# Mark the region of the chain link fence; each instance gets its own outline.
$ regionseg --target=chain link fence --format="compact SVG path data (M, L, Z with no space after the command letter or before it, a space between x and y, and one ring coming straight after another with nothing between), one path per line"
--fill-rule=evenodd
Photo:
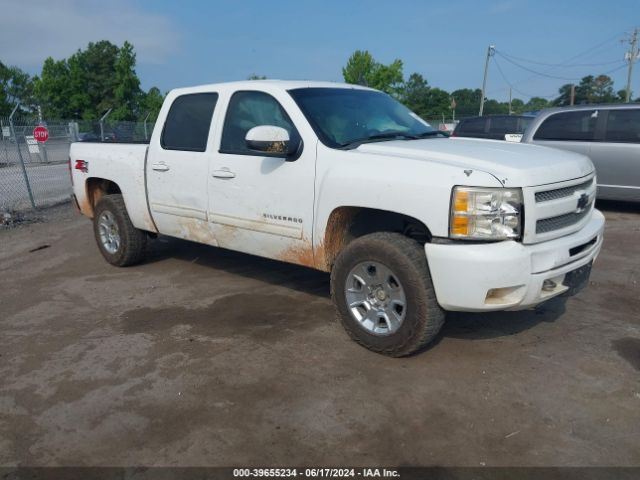
M22 211L30 209L50 206L66 201L71 193L71 182L68 164L70 144L75 141L86 142L107 142L148 143L155 122L147 120L138 122L110 121L107 113L102 119L94 121L70 120L46 120L28 117L0 117L0 211ZM449 131L455 124L451 117L441 117L427 120L433 127ZM46 143L40 143L35 140L33 134L34 128L40 125L47 127L50 136Z
M66 201L71 193L71 182L68 164L70 144L75 141L88 142L124 142L147 143L153 129L153 122L111 122L104 118L100 121L43 120L37 118L17 117L0 117L0 212L18 212L30 209L50 206ZM37 126L46 126L49 133L48 141L41 143L34 138L33 130Z

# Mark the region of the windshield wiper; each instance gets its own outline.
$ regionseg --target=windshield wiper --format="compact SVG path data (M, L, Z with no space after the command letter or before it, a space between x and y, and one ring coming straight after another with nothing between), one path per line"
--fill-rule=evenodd
M420 138L418 136L401 132L386 132L365 137L353 140L349 142L340 145L341 148L349 149L350 148L356 148L360 145L365 143L369 143L379 141L397 139L405 139L412 140Z
M420 139L427 138L439 135L441 135L445 137L449 136L445 133L441 131L437 130L433 130L431 131L423 132L423 133L415 135L415 137Z
M428 138L440 135L448 138L448 135L438 130L433 130L417 134L410 134L403 132L388 132L372 135L351 141L340 145L340 148L349 149L356 148L361 144L387 140L398 139L414 140Z

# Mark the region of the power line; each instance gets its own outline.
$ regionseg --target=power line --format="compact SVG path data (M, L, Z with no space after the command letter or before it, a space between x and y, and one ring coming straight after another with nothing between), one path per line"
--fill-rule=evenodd
M624 63L623 64L613 69L603 73L602 75L608 75L611 73L613 73L627 67L627 65L628 64Z
M508 58L528 63L544 66L554 67L558 68L563 67L569 68L574 67L589 67L611 65L617 63L619 63L619 59L611 61L598 63L569 64L565 63L561 63L553 64L540 62L523 58L508 54L504 51L500 51L501 55Z
M608 38L602 42L568 59L561 63L568 63L579 58L584 56L593 51L613 41L618 39L619 37L625 33L625 31L623 31L615 34Z
M507 78L505 74L497 60L494 55L493 59L494 63L497 67L498 71L505 82L511 89L520 94L526 97L539 97L549 99L554 98L558 95L555 94L551 95L532 95L521 90L515 87Z
M537 71L525 66L518 63L505 56L500 52L496 51L495 53L500 56L508 62L522 69L539 76L555 79L565 80L572 81L579 80L579 77L565 77L553 75L550 75L546 73Z
M554 64L539 62L508 54L505 52L493 50L493 61L497 68L501 77L510 88L512 90L527 97L533 97L535 96L550 99L558 95L532 95L517 88L515 85L525 83L536 77L543 77L564 80L574 82L581 79L577 77L567 77L548 74L552 71L558 68L585 67L612 65L621 61L620 60L595 63L579 63L571 64L570 62L588 55L592 57L594 52L618 38L623 32L619 32L599 43L571 57L563 62ZM525 79L514 83L509 81L496 57L496 54L501 56L505 60L515 66L533 74ZM521 62L551 67L542 72L518 63ZM626 62L602 74L607 75L618 71L627 66Z
M618 38L626 32L623 32L619 32L611 36L599 43L573 56L562 62L560 65L564 64L568 64L572 61L582 57L594 55L588 55L589 53L594 52L613 41L617 41ZM516 84L520 84L527 83L539 75L537 73L517 82ZM554 66L545 70L543 73L547 74L559 67Z
M548 98L548 99L557 97L557 94L549 95L533 95L529 93L523 91L515 87L515 84L511 83L508 79L502 68L497 60L494 55L493 60L500 75L508 86L516 92L528 97L534 97ZM615 68L603 73L602 75L607 75L615 72L627 67L626 63L615 67Z

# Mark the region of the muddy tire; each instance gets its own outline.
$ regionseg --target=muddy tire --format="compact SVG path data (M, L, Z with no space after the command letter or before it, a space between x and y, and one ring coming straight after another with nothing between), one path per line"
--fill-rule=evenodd
M444 322L444 312L437 302L423 247L416 241L397 233L381 232L360 237L348 244L338 257L331 272L331 294L340 321L351 338L363 346L375 352L394 357L406 356L419 351L436 338Z
M94 233L99 249L103 256L110 264L121 267L132 265L138 263L143 259L146 248L147 238L146 232L135 228L132 224L126 209L122 195L117 194L103 196L99 201L96 207L93 221Z

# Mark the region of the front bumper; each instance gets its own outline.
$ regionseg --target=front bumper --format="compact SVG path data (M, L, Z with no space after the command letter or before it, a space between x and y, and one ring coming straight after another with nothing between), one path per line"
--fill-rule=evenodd
M579 231L564 237L536 244L526 245L514 241L480 244L453 243L449 244L426 243L425 250L437 299L443 309L453 311L486 311L527 309L556 296L568 292L571 285L564 285L567 274L593 262L602 247L604 224L604 216L598 210L594 210L590 221Z

